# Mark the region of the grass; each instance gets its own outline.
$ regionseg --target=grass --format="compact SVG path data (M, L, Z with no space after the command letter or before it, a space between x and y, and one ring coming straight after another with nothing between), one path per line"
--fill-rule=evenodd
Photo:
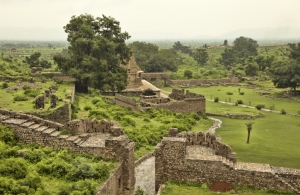
M199 195L203 194L208 195L231 194L250 195L259 195L280 194L294 194L292 193L275 191L267 190L259 190L254 188L242 186L243 187L234 187L234 189L228 192L214 192L210 190L206 184L194 183L183 183L175 182L167 181L169 182L165 182L165 187L162 191L161 195Z
M14 97L25 94L23 93L26 91L22 89L18 90L9 90L0 88L0 101L1 109L14 110L14 111L31 112L40 112L38 111L52 110L50 108L49 97L48 100L45 104L45 106L44 110L39 110L34 108L34 99L36 98L30 97L29 97L27 101L14 101ZM66 100L67 96L71 95L71 90L72 84L68 83L65 83L61 84L57 84L58 88L55 92L55 95L58 97L59 101L57 101L57 107L58 107L64 104L62 100ZM39 85L38 92L39 90L41 94L44 90L48 89L52 84L52 83L53 82L49 81L45 83L37 82L35 83ZM19 83L14 82L10 82L11 83L8 83L9 87L14 86L15 86ZM1 87L3 82L0 82Z
M203 87L193 87L187 88L187 90L204 95L206 99L213 99L218 96L220 102L222 101L234 103L238 100L243 100L245 105L255 106L259 104L264 104L266 109L268 109L272 106L275 106L274 110L278 110L285 109L289 113L297 114L300 111L299 102L289 98L275 98L271 96L262 96L258 93L265 90L261 88L250 89L240 86L212 86L207 88ZM270 91L274 96L282 90L280 90L274 88ZM167 91L171 91L171 87L162 88ZM242 95L239 94L239 89L246 94ZM227 95L227 92L233 92L233 95Z
M249 120L240 120L221 117L216 117L223 121L221 128L216 130L216 134L222 138L223 142L231 146L234 152L237 152L237 161L259 163L265 163L274 166L288 167L300 169L300 156L297 154L300 154L300 122L299 117L292 116L275 113L263 112L266 117L250 120L254 122L249 144L246 143L247 135L247 131L245 123L249 122Z

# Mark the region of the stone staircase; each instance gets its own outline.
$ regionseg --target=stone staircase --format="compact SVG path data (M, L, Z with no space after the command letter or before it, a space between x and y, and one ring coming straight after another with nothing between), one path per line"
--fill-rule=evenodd
M292 191L297 194L300 194L300 192L297 188L296 186L292 185L290 185L292 184L288 182L283 178L281 177L276 174L275 175L276 179L280 181L289 187L291 190Z
M4 115L0 114L0 123L4 125L9 126L16 127L18 130L18 127L27 130L23 132L29 131L33 131L36 133L41 134L47 136L60 138L58 139L66 141L73 143L74 146L79 146L84 143L87 138L87 135L85 134L78 136L79 135L74 136L70 135L60 135L61 133L61 128L56 127L52 127L47 124L46 121L41 120L37 122L36 117L32 117L32 121L30 118L26 119L14 118L8 115ZM35 138L26 138L26 136L21 134L16 133L21 140L26 143L30 143ZM35 140L35 142L40 142L39 144L45 145L44 144L40 143L46 141L44 140ZM64 126L60 124L60 127Z

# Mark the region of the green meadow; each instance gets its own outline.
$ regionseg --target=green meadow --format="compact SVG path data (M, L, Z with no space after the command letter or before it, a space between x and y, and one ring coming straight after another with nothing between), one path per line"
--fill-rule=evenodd
M45 107L42 111L34 108L34 99L43 92L50 87L54 83L51 81L44 82L35 82L35 87L30 87L31 84L27 82L21 83L11 82L7 83L7 88L3 88L3 84L6 82L0 82L0 101L1 109L5 109L10 110L26 112L41 112L46 110L51 111L49 100L45 102ZM57 89L55 90L55 94L58 98L57 107L63 105L63 100L70 98L72 89L72 84L64 82L56 83ZM23 85L17 89L10 89L18 86L19 84Z

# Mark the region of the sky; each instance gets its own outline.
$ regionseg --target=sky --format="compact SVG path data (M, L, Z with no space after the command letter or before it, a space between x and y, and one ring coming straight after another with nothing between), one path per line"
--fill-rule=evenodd
M22 39L26 38L31 39L43 37L50 39L66 39L66 35L62 29L70 20L71 16L88 13L96 17L104 15L112 17L119 21L123 32L126 31L132 36L132 39L173 39L180 38L184 39L217 37L233 31L238 31L242 29L255 29L268 28L269 30L264 29L264 36L268 37L275 33L288 34L291 29L300 28L300 16L299 12L300 4L300 0L150 0L41 0L0 0L0 40L9 38Z

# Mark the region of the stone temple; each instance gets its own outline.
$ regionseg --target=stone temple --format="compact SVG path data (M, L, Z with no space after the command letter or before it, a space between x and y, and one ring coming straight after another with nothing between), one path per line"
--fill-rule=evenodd
M127 79L127 84L126 89L122 91L122 95L134 96L138 96L142 94L143 91L147 89L151 89L159 98L160 96L160 90L149 82L143 79L142 78L142 74L143 72L137 64L134 57L132 56L131 55L129 62L125 65L121 64L121 67L127 69L128 78Z

